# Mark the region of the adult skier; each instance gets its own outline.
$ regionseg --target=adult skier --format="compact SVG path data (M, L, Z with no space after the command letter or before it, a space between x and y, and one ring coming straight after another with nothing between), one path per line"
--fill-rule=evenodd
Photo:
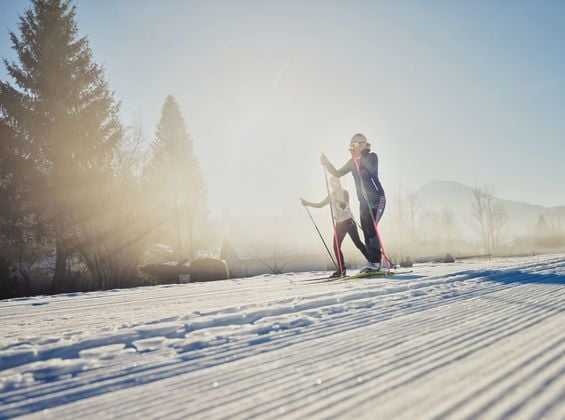
M351 172L355 181L356 190L360 205L360 219L368 255L369 264L361 272L376 271L381 269L382 248L377 228L379 222L383 214L386 204L386 197L378 176L378 158L375 152L371 152L371 145L363 134L358 133L353 136L350 142L349 148L352 158L343 165L340 169L336 169L324 154L321 155L321 162L334 177L341 177Z
M320 202L316 203L308 201L303 198L300 198L302 205L317 208L321 208L330 204L335 223L335 228L333 242L334 252L337 258L339 267L337 271L333 273L331 277L344 277L346 273L344 257L341 249L341 245L347 233L355 245L369 262L369 256L365 246L361 240L358 233L357 226L349 205L349 196L348 191L342 188L339 178L331 177L330 182L332 190L326 198Z

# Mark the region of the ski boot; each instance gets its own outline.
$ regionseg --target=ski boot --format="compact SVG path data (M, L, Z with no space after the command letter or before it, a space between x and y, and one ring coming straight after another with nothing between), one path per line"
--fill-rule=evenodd
M379 263L369 263L369 264L361 269L360 272L361 273L377 272L380 271L381 267L381 264Z
M329 277L332 278L338 278L345 277L346 275L346 270L341 271L337 270Z

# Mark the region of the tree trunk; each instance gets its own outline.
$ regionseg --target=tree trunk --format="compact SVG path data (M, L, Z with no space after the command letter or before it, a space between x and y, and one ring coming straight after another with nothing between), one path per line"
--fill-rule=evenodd
M56 258L55 271L54 276L52 282L52 293L59 293L68 291L67 276L67 268L68 252L65 246L64 242L61 237L61 233L57 231L56 236Z

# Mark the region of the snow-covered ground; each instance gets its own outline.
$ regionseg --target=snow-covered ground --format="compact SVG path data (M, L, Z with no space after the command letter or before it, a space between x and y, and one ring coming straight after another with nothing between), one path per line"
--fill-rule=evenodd
M290 274L215 282L20 299L0 302L0 418L19 416L66 419L91 417L144 418L362 418L530 418L565 419L565 254L536 257L469 261L447 264L414 266L413 272L389 278L325 282L304 282L325 273Z

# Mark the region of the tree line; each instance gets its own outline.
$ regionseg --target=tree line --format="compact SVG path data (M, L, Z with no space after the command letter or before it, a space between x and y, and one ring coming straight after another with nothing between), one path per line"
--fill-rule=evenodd
M9 33L11 45L16 54L15 60L2 59L9 78L0 82L0 297L31 294L35 277L49 281L51 293L79 290L89 290L149 284L155 281L139 271L139 266L155 241L174 249L175 258L190 258L210 244L212 231L208 219L205 184L179 105L173 96L166 97L151 147L146 149L140 124L125 128L119 118L120 104L105 79L104 69L94 61L87 37L79 34L76 18L76 6L69 0L32 0L28 9L20 16L17 30Z
M410 193L398 196L395 200L391 200L391 208L383 230L389 241L390 253L399 261L407 257L418 257L427 256L439 258L447 253L456 256L500 256L562 251L565 247L565 233L558 218L554 220L540 214L535 222L533 219L530 226L521 226L521 233L517 233L507 207L502 200L497 197L493 186L472 187L472 194L468 202L459 207L459 213L464 206L469 208L468 214L457 214L453 209L448 207L432 209L424 207L419 200L418 194Z

